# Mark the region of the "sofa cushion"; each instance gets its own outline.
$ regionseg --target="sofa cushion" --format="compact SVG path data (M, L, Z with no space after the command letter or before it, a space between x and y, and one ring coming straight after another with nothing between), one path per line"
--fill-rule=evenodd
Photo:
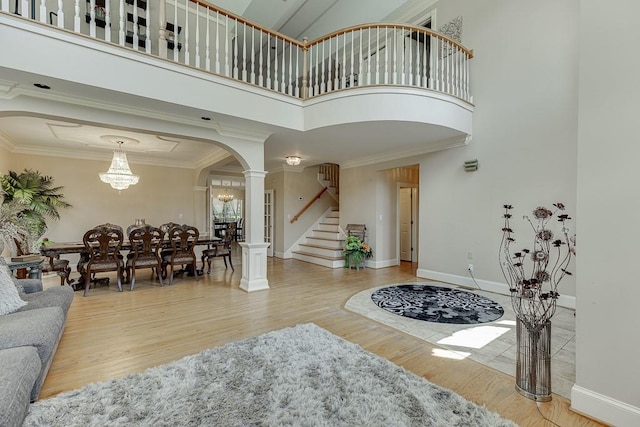
M61 307L66 318L69 309L74 297L74 290L69 286L65 285L45 289L45 291L22 295L22 299L26 301L28 304L17 311L24 311L47 307Z
M26 305L27 303L21 299L18 291L12 279L9 269L5 267L6 268L0 268L0 315L5 315L13 312Z
M62 334L65 322L65 316L62 307L46 307L36 309L17 312L0 317L0 349L4 349L22 346L32 346L36 348L41 361L42 367L34 387L31 392L31 400L36 400L47 373Z
M0 397L0 426L21 426L28 411L30 400L30 394L35 382L41 371L41 363L36 348L29 346L23 346L2 350L0 350Z

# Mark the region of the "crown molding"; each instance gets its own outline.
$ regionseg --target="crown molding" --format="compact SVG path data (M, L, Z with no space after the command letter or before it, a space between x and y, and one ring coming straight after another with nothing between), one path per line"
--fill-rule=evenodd
M464 135L459 137L454 137L441 140L416 149L380 155L366 157L356 160L343 162L339 164L341 169L346 169L358 167L410 157L421 155L446 149L459 147L467 145L471 140L471 135Z

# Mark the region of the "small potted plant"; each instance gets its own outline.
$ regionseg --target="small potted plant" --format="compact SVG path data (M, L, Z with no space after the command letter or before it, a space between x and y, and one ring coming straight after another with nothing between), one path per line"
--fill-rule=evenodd
M345 268L354 268L358 269L364 266L365 259L371 258L373 254L372 248L367 244L361 241L359 237L355 236L348 236L343 249L345 257Z

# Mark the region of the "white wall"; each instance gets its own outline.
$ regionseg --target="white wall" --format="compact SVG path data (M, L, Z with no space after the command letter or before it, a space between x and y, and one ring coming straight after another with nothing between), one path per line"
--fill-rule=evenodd
M145 218L147 223L157 225L170 221L178 223L194 223L194 179L191 170L131 164L132 171L140 176L140 183L120 192L101 182L98 176L98 172L106 172L110 162L69 160L53 157L13 154L10 168L18 172L26 168L37 170L43 174L53 176L55 185L63 187L62 192L72 208L60 210L60 221L48 221L49 229L44 236L54 241L81 241L85 231L98 224L109 222L120 225L124 228L133 223L136 218Z
M640 289L637 283L637 237L640 233L640 223L637 218L640 207L638 184L640 176L636 163L640 150L637 131L640 93L640 87L637 82L640 74L640 59L637 53L637 42L640 38L640 29L636 22L640 12L640 3L632 0L618 0L607 3L606 8L597 0L582 0L580 10L580 82L578 161L578 200L579 222L577 313L576 384L572 393L572 407L615 425L623 426L640 425L640 343L638 339L637 318Z
M514 223L540 205L547 206L559 201L564 203L573 217L576 211L577 59L578 1L557 2L550 0L532 2L449 0L436 4L437 27L460 15L463 19L462 42L476 53L471 65L472 90L476 107L473 119L473 139L468 146L426 155L421 162L420 189L420 233L419 266L421 270L466 278L468 262L473 262L475 277L489 282L504 283L497 258L502 226L502 204L514 204ZM575 278L571 277L561 283L560 294L575 295ZM479 159L479 171L468 173L463 170L464 160Z

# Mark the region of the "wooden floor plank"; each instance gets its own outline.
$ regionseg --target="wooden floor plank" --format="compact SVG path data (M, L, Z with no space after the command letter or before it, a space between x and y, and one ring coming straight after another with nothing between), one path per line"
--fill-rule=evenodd
M380 285L416 281L415 264L405 263L401 266L382 269L330 269L295 260L268 259L268 278L271 289L248 294L238 288L241 276L240 251L236 246L233 260L236 270L226 269L220 260L214 260L211 274L206 274L197 281L192 277L177 277L173 285L160 286L145 270L139 270L134 291L118 292L115 284L92 288L87 298L77 291L70 310L67 325L40 396L44 398L91 383L125 375L169 362L205 349L301 323L312 322L439 385L452 389L466 398L497 412L523 426L553 426L542 418L534 402L519 395L514 389L514 378L470 360L456 360L434 355L436 346L365 318L342 308L347 300L357 292ZM552 402L540 404L542 412L564 427L577 426L597 426L601 424L571 411L567 399L554 395ZM45 279L45 286L59 286L59 278L55 276Z

